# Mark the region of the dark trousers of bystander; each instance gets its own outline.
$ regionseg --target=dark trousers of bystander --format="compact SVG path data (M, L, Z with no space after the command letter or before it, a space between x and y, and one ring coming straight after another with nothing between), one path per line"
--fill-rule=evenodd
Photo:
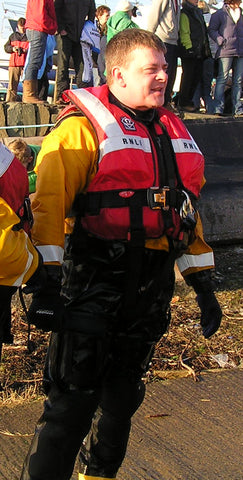
M182 58L182 74L180 87L179 98L179 104L181 107L192 106L194 105L193 101L193 97L196 90L198 84L202 77L203 71L203 59L193 58Z
M57 34L57 47L58 51L57 64L57 100L59 100L64 90L69 89L70 80L69 77L70 60L72 56L75 71L76 75L76 81L78 88L92 86L88 83L82 81L83 69L83 59L81 47L80 42L73 42L67 35L63 35Z
M165 94L165 100L164 104L165 106L169 103L171 102L171 95L172 97L173 88L176 76L177 66L178 51L178 47L179 46L166 43L165 44L167 51L165 57L168 64L168 71L167 69L168 77L168 81Z

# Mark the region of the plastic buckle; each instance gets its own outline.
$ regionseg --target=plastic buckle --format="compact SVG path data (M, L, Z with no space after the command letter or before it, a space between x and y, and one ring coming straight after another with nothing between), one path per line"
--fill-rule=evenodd
M166 196L167 193L170 189L166 186L162 188L155 187L151 187L147 192L148 205L149 205L151 209L158 209L169 210L169 205L166 204L167 199Z
M196 224L195 215L195 211L192 206L191 201L188 194L184 191L182 191L185 196L185 200L184 200L180 209L180 217L182 221L185 228L189 230L193 230L195 228Z

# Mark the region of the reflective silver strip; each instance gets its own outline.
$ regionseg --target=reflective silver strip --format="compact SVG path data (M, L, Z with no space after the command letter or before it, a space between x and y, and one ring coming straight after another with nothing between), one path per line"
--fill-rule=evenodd
M28 234L27 236L26 232L23 232L26 238L26 248L28 255L28 257L24 272L17 278L13 285L13 286L20 287L23 283L23 279L27 271L28 271L32 264L33 260L33 256L31 252L30 253L27 246L28 242Z
M85 89L81 88L82 89L76 89L74 93L77 97L85 106L90 112L94 112L93 114L96 120L101 127L105 132L108 137L113 136L118 137L124 135L122 130L115 118L112 114L99 99Z
M207 252L209 253L205 253L197 255L192 255L184 254L176 260L180 272L182 272L190 268L198 268L211 266L214 267L214 256L213 252Z
M0 178L6 172L12 162L14 158L14 154L8 150L8 149L4 144L0 142Z
M36 247L41 254L44 262L57 262L61 263L63 262L63 258L64 250L62 247L53 245L41 245L43 246L38 246Z
M198 146L192 137L190 138L192 139L171 139L173 147L175 153L197 153L202 154Z
M76 89L73 93L90 112L95 112L94 116L101 129L105 132L107 138L102 141L99 147L100 155L99 162L103 156L111 152L129 148L139 150L150 153L151 151L151 146L148 138L144 138L130 134L125 135L115 118L102 102L91 93L84 89Z
M122 136L118 137L110 137L101 142L100 147L100 159L105 155L111 152L126 149L130 149L141 150L150 153L151 151L151 147L150 142L148 138L144 138L137 136L125 136L122 131Z

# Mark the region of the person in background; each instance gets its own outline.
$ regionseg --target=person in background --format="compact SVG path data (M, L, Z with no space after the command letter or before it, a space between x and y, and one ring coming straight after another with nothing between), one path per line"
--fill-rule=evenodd
M26 22L25 18L20 17L17 22L17 26L15 32L11 34L7 42L4 46L5 52L10 54L9 67L9 80L7 93L6 98L6 102L17 102L20 98L17 94L18 86L22 72L24 67L29 44L27 39L25 26Z
M187 112L194 112L198 110L193 103L193 97L199 82L201 80L203 73L203 64L205 59L211 57L211 53L209 43L206 25L203 16L202 10L198 8L198 0L187 0L183 1L180 19L179 35L180 51L180 55L182 63L182 74L179 95L179 104L181 109Z
M31 242L30 237L30 230L32 223L32 217L30 212L28 179L26 169L9 149L4 144L0 142L0 359L1 353L2 343L13 343L13 338L11 331L11 300L13 295L16 291L23 283L27 283L36 278L41 267L41 257Z
M53 54L56 44L55 36L47 34L46 45L43 59L42 64L38 70L37 76L38 84L38 98L42 101L47 101L49 86L48 72L52 69L53 63ZM26 66L25 66L23 70L23 80L25 80ZM28 52L26 60L26 65L28 65L29 61L29 50Z
M89 20L94 22L95 14L95 4L94 0L73 0L71 3L64 0L55 0L55 7L58 25L57 44L58 53L57 56L57 69L56 86L57 90L56 97L56 103L61 104L65 103L62 99L62 93L69 88L69 73L70 59L72 56L76 77L76 83L79 88L89 86L89 82L83 82L82 77L84 68L80 40L85 20Z
M213 280L211 275L214 264L212 249L204 242L200 218L194 202L199 196L204 180L204 158L185 126L177 116L162 107L167 82L165 46L158 36L145 30L131 28L118 33L108 42L106 52L107 85L66 91L65 95L72 104L62 111L55 128L43 140L36 167L38 179L36 192L32 200L34 220L32 234L34 243L43 255L44 268L50 272L49 281L42 289L35 288L29 311L30 321L43 330L53 331L49 345L44 376L45 389L48 398L24 463L21 480L69 480L82 442L86 437L84 457L85 471L80 471L79 480L114 480L125 456L132 416L142 403L145 393L144 377L156 344L168 327L170 320L170 303L174 286L174 266L175 258L188 283L195 289L201 310L202 333L208 339L220 326L221 310L214 294ZM73 228L65 239L63 226L66 217L76 217Z
M25 66L25 78L23 84L23 102L28 103L43 103L38 96L38 71L42 66L45 53L48 34L54 35L57 29L56 17L53 0L28 0L26 12L26 32L30 47L28 59Z
M215 58L217 62L218 72L216 82L214 97L214 102L215 114L220 115L224 115L225 93L225 88L230 71L232 68L232 85L231 89L232 107L232 114L237 117L243 115L243 106L241 101L243 72L243 20L242 9L240 8L241 0L224 0L224 6L216 12L212 14L208 28L209 35L217 44L217 48Z
M56 43L55 36L53 35L48 35L47 40L45 52L42 65L38 72L37 79L38 77L38 95L41 100L46 101L47 101L49 89L49 80L48 75L51 70L52 70L53 64L53 56L54 50L56 47Z
M107 22L110 16L110 8L106 5L100 5L96 10L96 24L98 29L100 33L100 52L96 58L94 58L95 63L97 63L99 80L97 84L102 85L106 83L105 68L105 52L107 41Z
M37 156L39 152L41 147L38 145L29 145L22 139L18 139L9 143L8 146L9 150L13 152L16 157L22 163L26 169L28 173L29 187L29 194L34 193L36 189L36 174L34 168L36 164Z
M98 55L100 51L100 34L96 25L97 24L90 21L91 20L86 20L83 27L80 40L82 50L83 64L83 68L82 81L86 83L86 85L94 86L94 67L93 54Z
M126 29L135 28L139 28L137 24L131 19L133 11L134 4L127 0L120 0L116 8L116 12L108 19L107 24L107 44L111 38L119 32Z
M165 44L167 50L165 55L168 66L168 81L165 96L165 102L164 107L175 113L178 113L172 102L173 87L175 82L177 70L178 48L179 25L180 13L180 0L153 0L148 17L147 26L148 30L157 34Z
M214 109L213 107L212 88L212 84L214 77L215 68L214 67L215 47L215 43L209 37L209 43L212 56L205 59L203 63L203 73L202 77L199 82L193 97L193 101L194 105L198 108L198 111L202 111L209 114L213 114ZM208 3L203 0L198 0L198 7L202 10L204 18L207 28L211 17L210 9Z

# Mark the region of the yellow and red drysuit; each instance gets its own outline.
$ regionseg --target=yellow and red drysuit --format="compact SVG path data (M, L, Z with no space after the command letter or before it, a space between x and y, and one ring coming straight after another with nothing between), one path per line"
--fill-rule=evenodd
M117 159L117 169L127 178L129 165L123 173L120 167L123 161L127 162L142 159L144 166L159 163L154 145L161 126L153 116L149 126L133 112L110 100L109 90L105 87L77 90L68 94L71 99L87 116L79 115L78 109L73 109L43 141L36 165L37 183L32 205L34 220L32 238L43 257L44 263L57 265L63 262L65 240L63 226L66 218L67 232L63 269L63 292L66 298L66 315L62 331L52 334L48 352L45 374L45 384L48 400L23 468L22 480L40 479L65 480L70 478L81 441L89 434L81 453L85 468L85 479L96 478L114 479L125 455L132 417L144 398L145 387L141 379L147 368L155 345L165 331L170 321L170 302L174 286L175 238L163 234L158 238L145 238L145 245L129 246L129 241L104 237L105 225L99 222L99 212L87 212L78 201L83 192L88 199L95 187L98 174L106 189L111 177L106 178L101 165L104 159L113 162ZM179 164L185 163L194 178L194 154L201 165L203 157L182 122L172 114L162 108L160 115L162 123L166 125ZM214 268L212 249L204 242L200 218L197 214L193 240L179 260L182 273L188 275ZM123 188L118 178L119 192L124 196L132 195L128 188ZM143 188L147 188L147 178L152 178L149 171L141 180ZM104 207L105 219L110 215L110 204ZM89 232L88 224L101 233ZM123 213L120 209L116 220L118 224ZM144 222L150 210L145 205ZM199 183L198 192L203 181L203 168ZM77 217L73 228L72 213ZM175 222L177 226L180 219L177 214ZM186 174L184 180L189 179L190 175ZM154 133L150 135L150 125Z
M0 301L1 305L0 324L0 341L6 343L12 340L10 333L10 304L12 295L21 284L27 282L37 269L39 262L39 256L29 237L30 229L29 221L27 215L28 183L28 178L26 170L16 157L0 142Z
M38 157L37 164L35 169L39 176L38 185L38 192L34 197L32 204L35 220L32 232L32 239L43 256L44 262L62 263L64 247L64 240L63 225L66 219L70 214L75 197L79 192L86 192L89 185L96 173L99 153L98 147L97 134L89 121L84 116L80 117L72 115L64 121L43 141L41 152ZM194 233L194 241L189 246L187 250L178 260L179 268L184 276L195 271L214 268L213 250L204 242L202 226L199 215L197 213L197 223ZM193 175L193 167L190 163L193 156L201 154L185 127L179 119L162 108L162 120L166 126L171 137L174 137L174 147L182 165L186 163L190 174ZM165 235L160 238L146 240L146 248L169 250L168 241ZM98 115L100 105L95 105L94 116ZM70 221L66 221L66 229L70 232ZM79 95L86 94L88 89L79 91ZM114 155L121 155L122 151L115 151ZM194 186L194 194L200 195ZM205 181L202 175L201 187ZM80 102L83 111L85 106ZM51 197L47 192L52 191ZM179 137L183 132L183 138ZM45 221L45 228L42 227Z

